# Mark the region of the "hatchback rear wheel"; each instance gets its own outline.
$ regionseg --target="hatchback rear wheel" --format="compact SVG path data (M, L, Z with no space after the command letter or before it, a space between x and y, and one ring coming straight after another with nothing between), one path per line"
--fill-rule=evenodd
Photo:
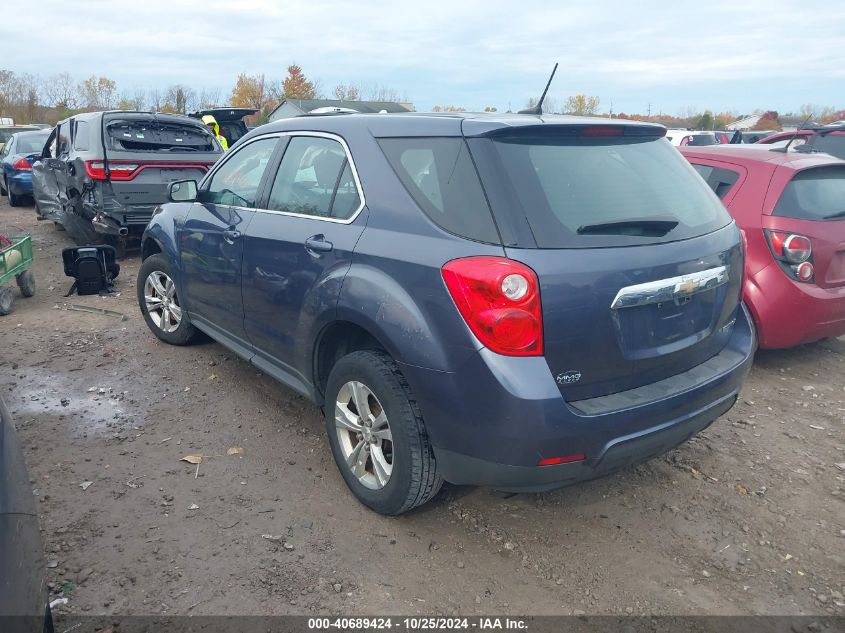
M332 369L326 389L325 412L327 432L333 456L348 487L361 502L377 512L387 515L398 515L426 502L436 494L442 484L422 417L407 383L393 360L384 353L376 351L358 351L343 357Z

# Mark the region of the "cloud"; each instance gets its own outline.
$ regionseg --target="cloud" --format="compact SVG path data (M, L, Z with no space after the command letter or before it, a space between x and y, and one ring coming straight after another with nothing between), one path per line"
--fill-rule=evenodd
M648 94L675 95L677 104L709 99L715 85L732 87L722 107L754 107L755 94L771 94L771 81L780 84L782 97L795 107L806 101L832 103L842 99L839 82L845 75L845 8L838 4L814 0L678 2L668 10L665 3L602 2L586 3L537 2L525 5L497 0L435 0L425 3L271 0L147 0L134 6L102 0L71 3L61 0L17 4L15 18L0 25L4 48L2 64L12 70L47 75L66 70L80 78L94 74L111 76L125 89L181 83L221 88L227 94L239 72L261 73L279 80L290 62L297 61L309 77L320 78L327 93L338 82L381 84L406 93L424 109L445 102L477 108L490 105L521 107L528 97L539 93L554 60L562 64L550 95L560 100L578 91L633 104ZM784 93L798 85L811 88L812 94Z

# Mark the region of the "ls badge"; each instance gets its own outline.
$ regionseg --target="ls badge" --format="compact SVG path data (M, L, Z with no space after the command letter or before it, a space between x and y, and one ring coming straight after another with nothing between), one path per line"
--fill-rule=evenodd
M576 383L580 380L582 375L580 371L571 370L566 372L558 374L556 377L556 382L561 385L568 385Z

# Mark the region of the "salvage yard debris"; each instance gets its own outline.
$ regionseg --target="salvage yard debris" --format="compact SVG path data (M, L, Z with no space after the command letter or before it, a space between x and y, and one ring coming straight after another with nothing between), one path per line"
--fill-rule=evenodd
M104 315L118 318L122 321L128 320L127 319L126 315L118 312L102 308L100 308L75 304L64 304L64 306L59 309L74 311L78 311Z

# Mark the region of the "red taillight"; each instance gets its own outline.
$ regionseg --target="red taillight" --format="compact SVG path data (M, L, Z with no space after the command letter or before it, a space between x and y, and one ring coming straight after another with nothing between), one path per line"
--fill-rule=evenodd
M547 466L581 461L585 460L585 454L581 453L557 457L546 458L539 460L538 466Z
M31 170L32 168L31 164L24 158L21 158L13 163L12 168L19 171L24 171Z
M139 169L140 165L133 163L119 163L109 161L109 172L111 180L131 180ZM106 180L105 166L102 161L85 161L86 174L93 180Z
M767 230L766 232L771 250L775 258L784 270L792 276L803 282L809 282L813 280L814 268L812 261L812 242L808 237L783 231Z
M537 274L530 268L520 262L500 257L479 256L452 260L442 267L442 276L456 306L470 329L484 346L499 354L514 356L539 356L543 354L542 314Z

